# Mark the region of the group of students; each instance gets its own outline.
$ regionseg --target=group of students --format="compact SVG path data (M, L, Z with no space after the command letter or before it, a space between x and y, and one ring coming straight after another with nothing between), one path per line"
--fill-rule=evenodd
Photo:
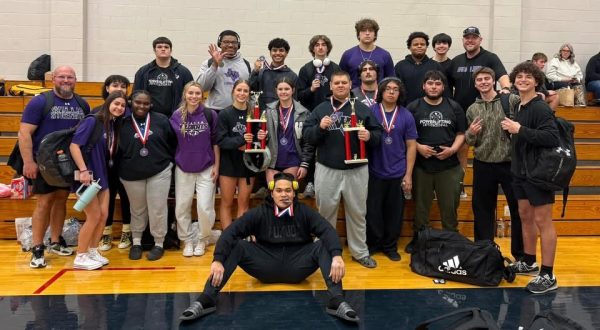
M556 144L556 126L552 127L550 107L535 93L544 74L530 62L517 65L509 77L521 100L513 102L514 117L494 116L496 122L482 121L483 115L468 116L471 105L477 97L487 103L497 80L503 89L510 87L509 78L497 56L480 47L481 37L476 26L463 30L464 55L441 61L448 69L409 72L401 78L396 76L428 60L423 51L429 44L428 36L419 32L409 35L410 63L393 66L388 52L374 45L379 28L375 20L363 19L355 24L359 45L344 52L339 66L327 57L332 47L329 37L322 35L313 36L308 47L314 59L301 68L299 77L284 64L290 45L279 37L268 43L272 62L259 58L252 66L239 54L240 35L225 29L208 49L210 58L203 62L196 82L187 69L171 57L171 41L161 36L153 42L156 59L138 70L132 96L125 96L130 82L123 76L108 76L103 88L104 104L84 118L84 110L70 104L76 79L74 69L59 66L54 73L55 97L64 100L71 119L83 119L77 128L70 150L80 174L78 185L99 179L102 190L85 209L86 220L80 234L74 268L98 269L110 261L97 251L110 248L110 225L116 192L120 195L124 221L130 213L120 247L131 245L128 258L135 260L142 258L142 235L148 224L155 243L146 258L156 261L163 256L167 222L169 188L174 180L177 235L184 243L183 256L203 255L215 220L215 190L220 187L220 222L224 231L247 211L256 173L244 164L245 145L264 140L271 155L265 177L271 190L276 173L287 173L295 180L305 179L315 187L318 211L335 229L339 204L343 196L349 249L353 259L363 266L373 269L378 264L372 255L382 251L390 260L400 260L397 245L402 225L404 200L414 191L416 209L415 231L427 226L431 202L437 192L445 229L457 230L456 212L464 168L461 157L466 133L468 143L476 146L476 159L482 155L478 150L477 135L493 127L497 137L509 136L507 154L491 162L507 164L518 208L511 208L523 223L524 251L512 266L518 273L537 274L536 256L537 228L542 234L542 265L539 275L527 286L533 293L545 292L557 288L552 269L556 239L552 224L551 206L554 201L554 192L541 191L525 179L521 150ZM25 176L33 179L37 194L53 193L38 200L36 210L66 198L65 192L49 187L37 188L35 170L31 142L24 141ZM36 102L25 108L20 136L43 136L44 118L31 118ZM266 131L255 125L249 133L246 120L255 107L250 92L261 91L258 101L267 121ZM363 144L367 151L368 163L348 163L345 151L347 144L356 154ZM35 236L31 267L44 267L43 244ZM89 141L96 124L102 126L104 135L85 156L81 151ZM346 141L343 129L355 114L362 127ZM192 229L192 206L195 192L199 227L197 236ZM491 77L486 80L487 93L477 86L482 66ZM362 87L373 71L376 89L370 93ZM447 52L452 39L436 36ZM34 212L34 229L47 226L49 220L37 221ZM61 214L47 211L38 217L57 219ZM446 72L458 103L445 96L452 95ZM69 249L59 244L55 249L67 254ZM407 95L416 95L410 104L406 105ZM237 214L232 212L237 193ZM484 178L492 173L477 172ZM494 239L487 234L476 238ZM52 243L60 239L53 234Z

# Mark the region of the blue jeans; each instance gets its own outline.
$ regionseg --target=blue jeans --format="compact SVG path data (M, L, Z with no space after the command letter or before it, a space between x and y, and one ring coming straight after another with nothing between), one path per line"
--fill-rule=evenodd
M588 91L592 91L594 94L594 98L596 99L600 99L600 80L594 80L596 81L592 81L587 84L587 89Z

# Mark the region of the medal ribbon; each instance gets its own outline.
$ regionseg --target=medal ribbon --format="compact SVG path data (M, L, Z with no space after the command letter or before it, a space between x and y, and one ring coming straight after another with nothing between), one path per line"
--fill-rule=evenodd
M114 121L110 121L112 122L109 124L108 143L109 157L111 161L112 159L113 153L115 145L115 141L116 142L114 138L115 137L114 126Z
M275 206L274 204L274 215L277 217L281 217L287 214L288 215L291 217L293 217L294 216L293 211L293 204L292 204L287 208L285 209L280 211L276 204Z
M383 123L383 127L384 129L388 134L389 135L394 126L395 120L396 122L398 106L395 107L393 111L392 117L390 121L390 123L388 123L384 108L382 104L380 104L380 110L382 115Z
M146 116L145 123L144 132L142 135L140 128L137 123L137 122L133 116L132 117L132 124L137 134L140 141L144 147L149 137L150 125L150 116L148 113Z
M288 110L288 111L284 117L283 112L283 108L281 105L279 106L280 124L282 128L282 130L285 136L285 133L289 125L289 121L293 110L293 102L292 104Z
M364 89L363 90L361 86L361 91L367 102L369 107L370 107L374 104L376 99L377 99L378 90L377 89L374 91L374 95L373 99L369 98L367 95L367 94Z
M349 101L349 99L346 99L340 106L336 108L334 105L334 99L332 96L330 100L333 111L334 113L338 111L344 107Z

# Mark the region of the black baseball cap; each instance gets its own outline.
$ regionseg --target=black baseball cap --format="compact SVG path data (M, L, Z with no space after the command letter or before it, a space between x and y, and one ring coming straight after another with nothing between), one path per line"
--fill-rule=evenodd
M471 27L467 27L463 32L463 37L467 36L468 35L476 35L480 37L481 36L480 32L478 28L473 26L469 26Z

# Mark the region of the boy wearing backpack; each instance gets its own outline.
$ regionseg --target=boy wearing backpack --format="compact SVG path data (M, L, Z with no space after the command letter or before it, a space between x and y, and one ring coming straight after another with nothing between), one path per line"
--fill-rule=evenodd
M496 229L496 223L495 218L497 205L498 185L500 184L505 195L511 213L511 253L516 260L520 260L523 256L523 244L521 222L518 212L517 200L515 199L512 187L510 136L501 128L501 121L506 117L511 117L511 110L521 101L516 94L500 94L495 91L495 73L490 67L481 67L473 72L474 85L481 95L476 100L467 110L466 114L468 126L465 136L467 145L474 147L473 173L473 186L472 207L474 215L474 240L494 240Z
M510 80L518 91L521 101L516 110L514 120L506 117L501 124L503 129L512 135L512 156L511 171L513 175L513 189L518 202L519 212L522 224L524 247L524 255L522 260L518 260L510 266L515 273L536 276L527 286L527 290L533 293L542 293L557 289L558 285L553 270L556 248L557 235L552 220L552 207L555 201L554 191L542 188L534 184L528 174L534 170L532 160L528 155L536 154L539 149L557 147L559 143L559 133L552 110L536 93L536 87L544 83L544 75L532 62L524 62L516 66L510 74ZM541 237L542 264L540 270L536 262L537 230Z
M48 251L58 255L69 255L73 253L60 238L65 218L66 208L66 201L69 194L69 188L61 188L49 185L41 176L35 158L41 140L48 134L56 131L73 127L90 111L89 105L73 92L76 84L76 74L73 68L68 66L62 66L55 69L53 76L54 86L51 97L52 106L46 110L48 101L45 94L41 94L35 97L29 102L24 110L18 135L20 152L24 162L23 171L24 176L33 180L33 191L37 195L36 206L32 216L33 243L32 256L30 263L30 268L40 268L45 267L43 236L50 224L51 230L51 244Z

